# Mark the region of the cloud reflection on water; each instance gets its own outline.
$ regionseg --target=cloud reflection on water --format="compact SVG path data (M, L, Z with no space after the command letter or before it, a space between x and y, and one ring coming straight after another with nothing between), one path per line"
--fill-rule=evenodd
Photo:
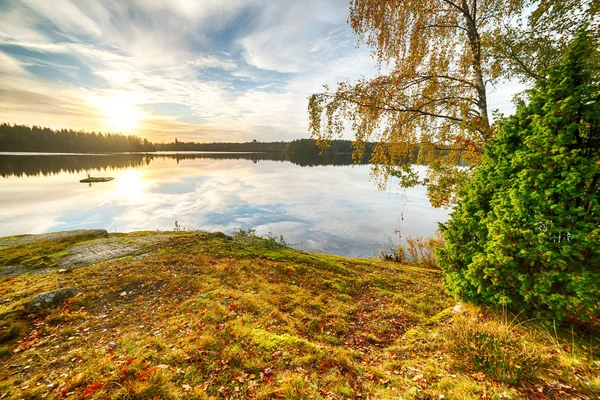
M114 181L88 186L78 182L86 173L65 171L49 176L8 177L0 178L0 235L43 232L68 229L97 228L122 231L172 229L175 221L186 228L230 232L235 229L256 228L260 234L283 235L287 241L302 249L353 256L373 256L397 229L401 229L403 235L430 235L437 229L437 222L447 219L447 211L430 208L423 186L404 190L395 186L388 192L378 191L369 179L370 166L319 166L304 168L289 162L202 158L178 160L166 157L153 159L147 163L110 171L95 169L88 170L92 176L114 175ZM410 202L405 205L404 199L397 192L405 193ZM399 219L404 209L404 220Z

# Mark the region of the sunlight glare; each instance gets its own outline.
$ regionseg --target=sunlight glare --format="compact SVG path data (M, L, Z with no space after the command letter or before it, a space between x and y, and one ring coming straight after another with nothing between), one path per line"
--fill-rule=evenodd
M125 132L138 129L140 120L144 118L143 112L137 107L135 99L133 95L124 92L108 97L99 98L96 102L98 108L106 119L107 125L107 129L125 133Z
M117 184L115 190L117 195L125 198L133 202L142 201L144 189L147 185L144 181L142 173L138 170L126 170L124 173L117 177Z

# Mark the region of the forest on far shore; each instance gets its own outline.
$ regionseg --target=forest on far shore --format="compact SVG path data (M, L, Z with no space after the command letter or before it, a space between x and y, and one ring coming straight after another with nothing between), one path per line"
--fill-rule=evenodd
M314 154L320 153L322 149L318 146L315 139L299 139L288 142L281 141L273 142L264 142L254 141L242 143L233 143L221 142L211 143L183 142L176 139L170 143L154 143L135 135L127 135L119 133L102 133L78 131L64 129L56 130L45 127L20 125L3 123L0 126L0 152L38 152L61 153L96 153L121 152L187 151L230 152L276 152ZM352 154L352 140L332 140L326 152L332 154ZM375 145L374 143L365 143L365 157L369 157Z

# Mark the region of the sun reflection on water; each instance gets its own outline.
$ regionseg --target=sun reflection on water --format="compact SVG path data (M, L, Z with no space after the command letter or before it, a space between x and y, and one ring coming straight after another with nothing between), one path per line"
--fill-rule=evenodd
M144 176L142 172L143 171L131 169L123 172L123 173L116 177L116 184L115 189L116 195L127 199L132 202L143 202L143 197L144 189L148 186L148 182L144 180Z

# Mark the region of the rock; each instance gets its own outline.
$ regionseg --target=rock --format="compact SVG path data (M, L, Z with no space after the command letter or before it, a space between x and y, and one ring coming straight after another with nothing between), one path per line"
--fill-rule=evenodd
M29 310L34 310L52 308L58 307L64 303L67 299L76 296L77 290L73 288L63 288L58 290L42 293L37 296L30 301L26 306Z
M69 249L69 255L62 258L58 261L58 267L67 269L75 266L86 265L130 255L132 255L145 249L151 251L159 242L168 240L172 237L169 233L164 235L151 235L143 237L132 237L125 240L121 238L117 237L97 239L79 243Z
M459 303L455 305L452 311L454 313L459 313L459 314L464 312L464 308L462 304L460 303Z

